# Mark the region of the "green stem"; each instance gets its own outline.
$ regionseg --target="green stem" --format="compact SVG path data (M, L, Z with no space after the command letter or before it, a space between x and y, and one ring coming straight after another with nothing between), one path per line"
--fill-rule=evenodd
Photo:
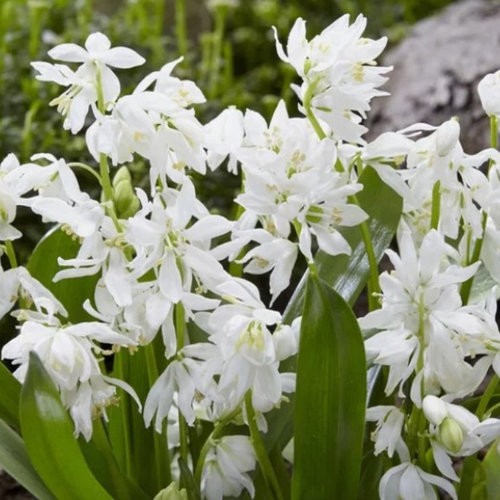
M101 182L103 190L105 201L110 201L114 204L115 203L113 190L106 156L104 153L100 153L99 158L100 162L100 172Z
M97 172L91 167L83 163L79 162L72 162L67 165L71 168L80 168L86 171L96 178L99 182L99 183L102 187L102 181L101 177L98 172Z
M158 491L162 488L163 484L170 484L172 479L169 456L168 443L164 431L160 434L153 430L154 440L155 463L156 471L156 486ZM159 375L154 350L152 344L144 345L149 385L150 387L155 383Z
M252 443L256 454L256 456L266 483L271 487L277 500L284 500L284 498L278 481L262 440L259 430L257 426L255 413L252 402L252 393L250 389L245 396L245 404Z
M436 229L437 231L440 217L441 199L441 193L440 189L441 185L439 180L434 185L432 192L432 200L431 223L431 229Z
M120 407L119 405L122 426L123 430L123 439L125 454L125 465L126 475L130 477L133 469L132 460L132 451L130 431L131 431L131 424L129 416L129 411L130 407L129 396L124 393L124 397L121 398ZM125 371L125 364L124 351L122 350L116 354L114 358L114 367L113 376L121 380L126 380L127 378Z
M213 40L212 60L210 70L210 76L209 95L212 100L217 96L217 92L220 74L220 64L222 53L222 44L224 36L225 22L225 16L226 10L224 6L216 8L215 17L215 28Z
M17 268L18 264L14 248L12 242L8 240L4 242L5 247L5 251L10 263L12 269L13 268Z
M175 305L175 322L176 330L177 352L183 348L185 341L185 313L184 308L181 302L180 302ZM181 456L186 463L188 463L188 439L187 424L183 415L179 407L179 414L180 448L180 452Z
M205 442L202 448L200 453L199 458L196 464L195 477L196 484L199 486L201 485L201 479L204 465L209 451L211 447L215 446L217 440L223 430L227 424L229 420L224 419L215 426L212 432Z
M476 411L476 415L481 421L488 407L490 401L495 392L496 389L499 383L499 377L494 373L480 401Z
M377 295L381 293L379 281L379 275L378 264L372 240L368 223L364 220L360 225L363 240L368 260L370 271L370 278L368 283L369 303L369 311L377 310L380 306ZM359 207L360 204L355 194L349 198Z
M306 117L307 117L316 133L321 140L327 137L325 133L317 119L312 111L311 102L314 90L316 86L316 83L311 83L308 88L304 96L304 100L303 102L306 113Z
M488 218L487 212L483 212L482 225L482 237L476 240L474 247L472 256L468 262L469 266L480 260L484 240L484 236ZM491 148L496 149L498 148L498 119L493 115L490 119L490 142ZM463 306L467 304L469 300L474 278L474 275L471 278L462 284L460 291ZM494 161L490 159L488 170L488 176L494 163Z
M185 0L176 0L175 23L175 27L178 49L179 53L184 56L187 56L187 42L186 25L186 21Z
M280 485L280 488L286 500L290 499L291 495L291 485L289 473L285 461L283 457L282 451L279 445L276 445L271 451L269 455L270 460Z

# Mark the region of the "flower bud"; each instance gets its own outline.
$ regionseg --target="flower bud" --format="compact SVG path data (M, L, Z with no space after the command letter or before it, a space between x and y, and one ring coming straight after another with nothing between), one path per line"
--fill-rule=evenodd
M115 197L115 205L118 218L127 218L132 216L140 209L140 202L135 194L130 173L128 169L123 166L117 172L113 180L113 185Z
M478 93L484 110L488 116L500 116L500 70L495 73L486 75L478 84Z
M442 124L437 130L436 133L436 150L438 155L442 157L447 155L453 150L457 143L459 138L460 132L460 127L458 122L456 119L452 119Z
M162 490L155 496L154 500L188 500L187 493L185 489L179 490L178 484L176 482L172 482L167 488Z
M438 438L441 443L445 448L454 453L458 453L462 447L464 439L463 431L459 424L453 419L449 417L446 417L441 424L438 429Z
M425 416L429 422L435 425L440 425L443 421L448 416L448 412L446 407L446 403L439 398L433 395L429 395L424 398L422 406Z

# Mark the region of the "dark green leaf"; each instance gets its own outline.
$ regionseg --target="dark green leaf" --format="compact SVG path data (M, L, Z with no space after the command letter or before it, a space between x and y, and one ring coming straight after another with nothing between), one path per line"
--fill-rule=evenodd
M200 500L200 496L198 487L191 471L185 461L180 457L178 461L181 474L181 488L185 488L187 492L189 500Z
M310 275L307 284L298 358L296 400L294 415L294 467L292 483L292 500L356 498L359 484L365 420L366 392L366 366L363 340L356 318L342 297L314 275Z
M136 404L129 395L121 391L120 406L108 409L109 422L108 427L113 451L119 462L121 470L128 476L143 490L148 494L152 496L169 485L171 481L166 434L157 434L153 426L146 428L143 417ZM154 365L155 357L153 346L147 346L132 355L123 349L115 357L114 377L125 380L134 388L140 400L144 402L152 384L151 380L155 377L151 372Z
M20 484L35 496L39 500L55 500L55 498L46 487L31 463L23 442L20 436L5 423L0 419L0 466Z
M112 496L116 500L150 500L151 497L146 494L126 476L120 471L115 457L109 444L108 438L100 421L95 421L92 439L89 443L80 437L80 447L85 457L87 463L90 469L96 478Z
M18 431L20 430L19 415L19 401L21 390L21 385L8 370L2 362L0 362L0 419Z
M496 440L491 446L482 463L482 467L486 478L487 500L500 500L500 457L497 449L500 442L500 440Z
M50 490L58 500L113 500L91 473L76 440L73 435L73 425L66 411L61 402L60 397L55 386L39 358L35 353L31 351L28 372L21 394L20 415L22 434L31 461L38 473Z
M94 320L82 307L86 299L93 299L95 287L100 275L67 279L54 283L53 277L62 269L57 262L58 258L69 259L75 258L80 247L80 243L66 234L57 226L46 234L36 247L29 260L28 269L32 276L38 280L58 298L68 311L70 322L75 323Z

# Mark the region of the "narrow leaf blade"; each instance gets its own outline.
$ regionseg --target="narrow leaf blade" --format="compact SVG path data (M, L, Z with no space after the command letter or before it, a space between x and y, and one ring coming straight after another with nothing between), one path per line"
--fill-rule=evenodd
M294 471L292 485L292 500L304 500L314 498L356 498L358 488L362 455L366 398L366 375L364 346L362 336L354 314L342 298L324 282L311 275L307 284L298 360L296 397L294 416Z
M4 364L0 361L0 419L1 419L16 430L20 430L19 413L19 401L21 390L21 385L9 371Z
M24 444L20 436L4 422L0 419L0 466L20 484L35 496L38 500L55 500L55 498L46 487L31 463Z
M60 500L113 500L110 496L90 472L83 455L73 434L73 426L67 413L61 402L55 386L36 353L31 352L27 376L21 393L20 416L22 433L30 459L38 473L55 497Z

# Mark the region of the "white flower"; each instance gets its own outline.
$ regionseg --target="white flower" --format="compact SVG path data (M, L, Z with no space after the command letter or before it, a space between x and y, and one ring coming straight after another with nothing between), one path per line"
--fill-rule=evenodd
M377 455L386 450L391 459L397 446L404 445L401 435L405 417L404 411L394 406L378 406L367 409L366 418L368 422L374 421L378 423L371 437L372 441L375 441L374 454Z
M496 72L491 74L487 74L478 84L478 92L482 106L486 114L491 117L500 117L500 71Z
M461 337L484 329L483 322L468 310L462 307L458 285L475 274L479 263L463 268L449 263L449 257L455 253L445 242L443 236L433 229L425 237L420 248L416 247L409 231L402 231L399 236L400 257L389 249L387 253L395 269L391 274L386 272L381 275L380 282L383 293L382 308L369 314L359 321L363 329L379 329L383 331L369 338L365 343L368 358L377 363L390 366L386 393L391 394L394 389L408 379L416 368L417 359L423 349L423 361L446 391L463 396L474 390L480 382L490 361L482 359L472 367L464 359L467 353L461 343ZM418 405L420 398L420 380L417 375L413 383L412 397Z
M217 376L217 390L214 413L214 418L230 413L241 404L246 393L251 389L253 406L259 413L267 412L280 402L283 392L294 391L294 383L289 378L288 374L280 374L278 370L280 360L296 353L300 326L300 321L294 322L292 326L280 325L281 316L277 311L268 310L260 300L258 289L252 284L244 280L236 278L219 286L216 291L230 303L222 306L211 313L197 313L194 320L206 331L211 334L209 338L210 343L187 346L183 350L185 355L206 361L203 367L205 381L210 381ZM268 328L277 324L274 334ZM202 392L214 396L205 388ZM265 421L260 420L259 424L265 427Z
M117 385L136 397L132 389L125 383L102 375L94 351L98 353L105 352L97 343L105 343L120 346L132 346L136 344L128 337L118 334L105 325L94 322L64 326L54 317L45 318L41 315L36 319L32 314L33 319L29 319L21 326L19 335L5 345L2 350L2 359L11 359L14 365L20 365L14 373L17 379L24 382L27 371L29 359L29 354L32 350L37 353L52 379L60 390L63 402L70 411L75 421L75 434L82 432L88 441L92 431L91 422L92 415L101 413L107 405L117 401L114 397L115 389L110 385Z
M57 300L55 296L38 281L32 277L24 267L19 267L4 271L0 265L0 319L8 312L10 311L20 296L27 300L29 305L33 303L37 311L52 317L57 313L67 317L67 312L62 304Z
M72 43L59 45L50 50L48 54L53 59L62 61L83 64L74 72L66 66L59 64L54 65L44 62L35 62L31 64L39 73L37 79L44 81L50 81L69 88L60 96L49 104L58 106L58 110L66 119L63 126L74 134L82 129L90 106L96 104L101 90L106 108L115 101L120 93L120 84L118 79L108 66L119 68L129 68L143 64L145 60L134 51L124 47L111 48L111 44L108 38L100 33L93 33L87 39L85 45L86 49Z
M380 482L379 489L380 500L439 500L433 485L438 486L451 496L452 500L457 500L457 494L452 484L448 481L440 477L425 472L421 468L410 463L404 463L390 469L385 473Z
M385 47L388 39L382 38L377 41L360 38L366 26L366 19L361 14L350 27L349 16L345 15L337 20L309 42L306 38L305 20L298 18L289 35L286 55L275 32L277 51L280 58L294 67L303 80L302 86L292 86L305 106L310 104L316 115L327 123L335 138L357 143L362 143L361 135L368 129L360 125L361 117L365 118L373 97L388 94L377 89L388 79L381 76L392 68L377 67L374 61Z
M54 59L66 62L81 63L97 63L108 66L125 69L130 68L144 64L145 59L131 49L124 47L117 47L111 48L111 42L104 34L96 32L90 35L85 42L85 49L79 46L71 43L62 44L55 47L48 52L49 56Z
M225 497L238 497L244 488L247 490L252 498L255 496L255 488L253 482L248 473L255 469L256 459L254 451L249 437L245 436L225 436L219 440L210 450L207 455L203 469L201 483L202 497L208 500L221 500Z
M452 466L451 456L458 457L469 456L477 452L491 443L500 435L500 420L491 418L481 421L472 413L463 407L448 402L431 395L424 398L422 407L425 415L430 423L431 442L435 463L442 474L455 481L459 479Z
M198 363L191 359L186 358L181 361L173 360L152 387L146 399L144 410L144 419L147 427L149 427L155 415L155 428L158 433L162 433L162 428L163 420L168 417L172 405L174 400L174 395L177 394L177 404L184 417L189 425L194 425L195 417L195 413L193 407L193 401L197 384L196 380L199 375Z

